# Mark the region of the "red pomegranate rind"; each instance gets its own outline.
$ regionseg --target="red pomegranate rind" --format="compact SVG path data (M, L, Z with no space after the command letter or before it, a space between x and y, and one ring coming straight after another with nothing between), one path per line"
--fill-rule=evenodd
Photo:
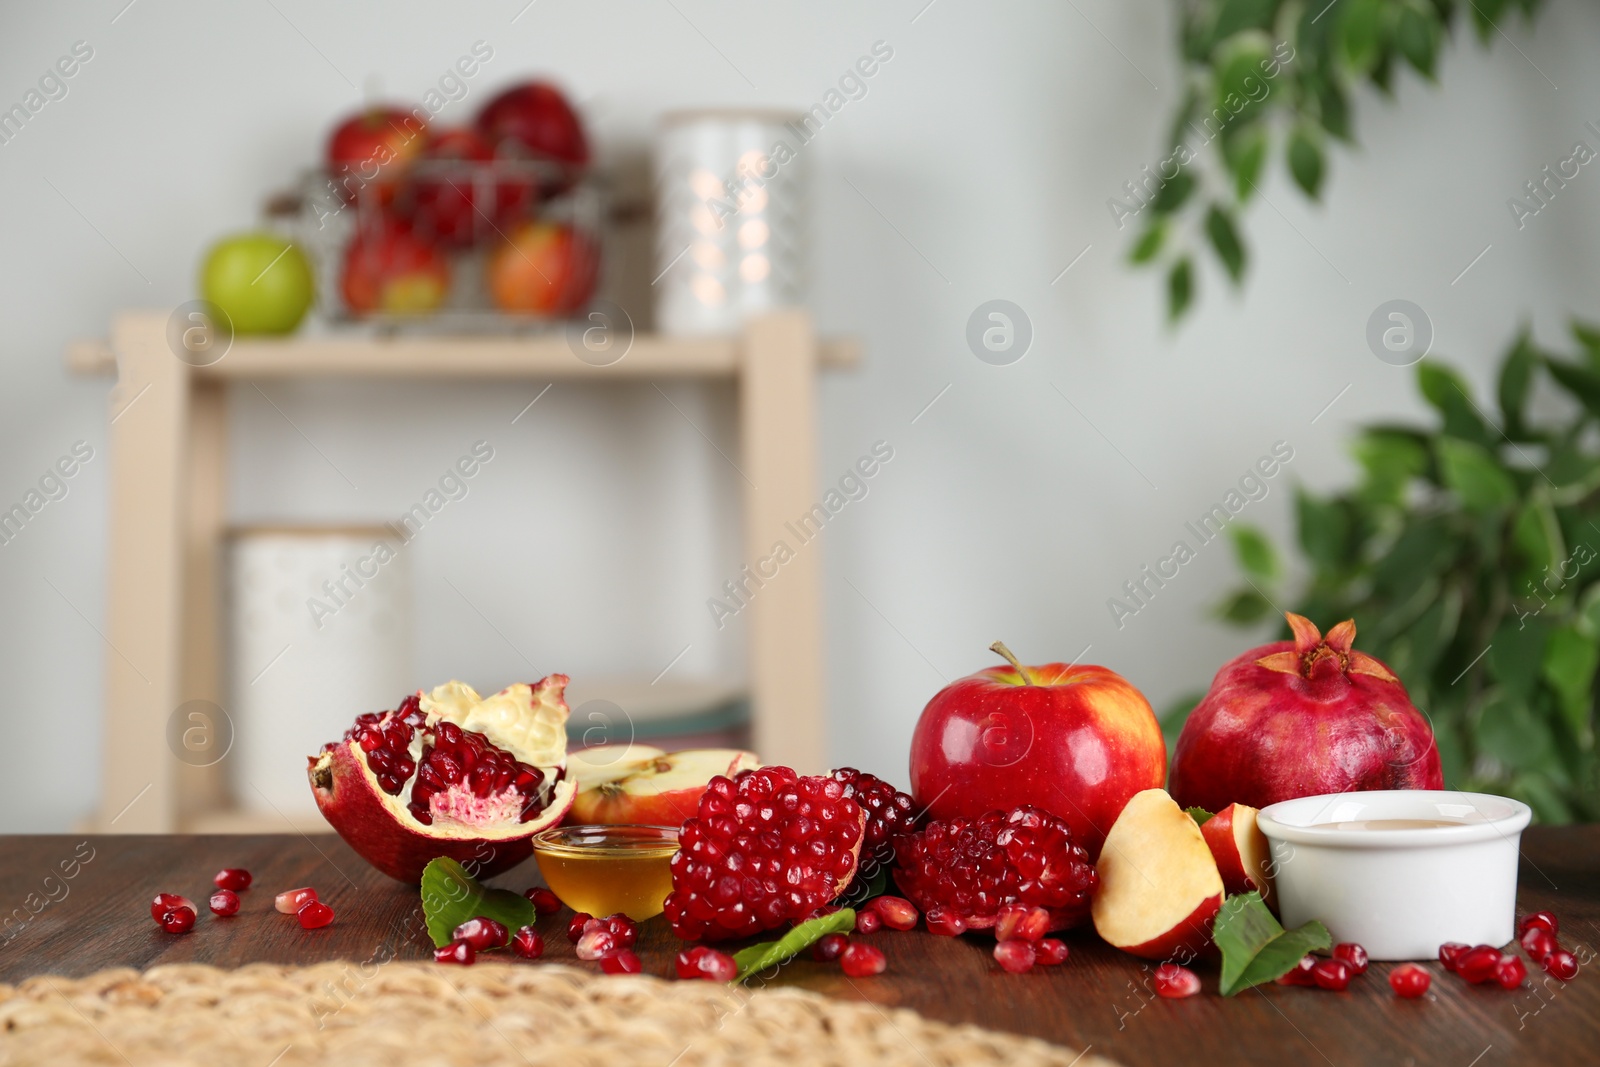
M940 916L959 915L968 930L994 928L1002 906L1017 903L1043 908L1050 914L1046 932L1071 928L1086 921L1098 877L1086 851L1074 841L1068 823L1036 808L1024 806L1008 812L992 811L975 820L932 821L922 830L895 839L897 865L893 876L901 891L926 914L940 908Z

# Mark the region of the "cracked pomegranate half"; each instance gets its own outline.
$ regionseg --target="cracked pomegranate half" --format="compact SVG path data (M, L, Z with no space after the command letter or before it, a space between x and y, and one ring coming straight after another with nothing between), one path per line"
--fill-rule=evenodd
M330 743L308 761L308 775L318 806L331 825L351 847L381 871L403 882L418 883L426 863L437 857L452 857L481 879L506 870L532 855L531 835L560 822L572 804L575 788L565 775L567 706L563 694L569 678L556 673L532 684L516 684L485 698L458 680L405 698L396 710L360 715L340 741Z

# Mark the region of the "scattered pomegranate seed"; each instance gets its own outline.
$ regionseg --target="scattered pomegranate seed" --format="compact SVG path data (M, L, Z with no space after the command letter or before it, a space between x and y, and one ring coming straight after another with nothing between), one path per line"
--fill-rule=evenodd
M871 934L881 928L883 924L882 916L874 910L864 909L856 913L855 932L862 934Z
M845 948L840 957L841 968L846 975L852 977L868 977L885 972L887 965L886 957L879 949L863 943L852 943Z
M189 899L180 895L167 893L158 893L153 900L150 908L152 919L159 921L162 914L177 908L186 908L197 913L198 909Z
M519 956L529 959L539 959L544 953L544 941L541 934L532 926L524 926L518 930L512 939L511 944L512 950Z
M228 889L219 889L209 897L209 908L216 915L226 917L235 915L239 911L240 901L236 893Z
M603 929L590 929L581 935L576 945L575 952L578 959L588 961L598 960L616 951L619 947L613 934Z
M1538 911L1530 914L1522 919L1518 928L1519 934L1524 933L1528 930L1534 928L1544 929L1553 937L1557 937L1559 933L1559 926L1557 918L1550 911Z
M570 942L576 943L582 935L588 922L592 921L593 917L587 913L577 912L569 922L567 929L567 936Z
M1342 960L1348 964L1355 975L1360 975L1367 971L1369 963L1368 953L1361 944L1350 942L1336 944L1332 950L1333 958Z
M1287 986L1313 986L1317 984L1313 975L1313 971L1318 961L1317 957L1307 954L1292 969L1276 979L1275 984Z
M631 949L623 948L611 955L602 958L600 962L603 972L609 974L636 974L642 970L642 964L638 956Z
M892 929L902 931L910 930L915 927L920 916L916 908L907 900L901 897L888 895L875 898L868 905L880 915L884 924Z
M1045 938L1035 944L1036 963L1040 965L1056 965L1062 963L1068 958L1069 952L1068 946L1062 940L1051 938Z
M252 874L246 869L223 869L215 875L213 881L218 888L236 891L241 891L249 888L252 882Z
M629 917L621 913L616 913L603 920L606 929L612 936L618 948L630 948L637 942L638 932L637 924Z
M1158 966L1153 975L1155 992L1162 997L1172 999L1185 998L1200 993L1201 985L1198 976L1188 969L1177 964L1166 962Z
M1521 934L1519 941L1524 949L1535 962L1540 962L1552 952L1560 948L1559 941L1543 927L1530 926Z
M508 932L506 927L497 921L483 916L477 916L457 926L452 933L453 940L464 940L470 943L475 951L504 947L508 940Z
M537 918L543 918L557 914L564 906L554 892L545 887L534 887L527 890L524 895L534 905Z
M1526 975L1526 968L1520 957L1510 954L1503 954L1493 977L1503 989L1515 989L1521 986Z
M1036 951L1033 942L1022 940L1007 940L997 942L993 952L995 959L1004 970L1013 973L1022 973L1031 969L1036 961Z
M1000 941L1021 940L1035 943L1050 931L1050 913L1044 908L1018 904L1010 904L1002 907L999 911L995 929L996 938Z
M470 942L463 940L453 940L450 944L435 949L434 958L436 962L469 965L475 962L476 951Z
M1354 974L1353 968L1345 960L1334 958L1320 960L1312 967L1312 976L1316 985L1324 990L1343 991L1347 989Z
M675 962L677 976L681 979L702 979L727 982L733 980L737 974L737 965L733 958L725 953L705 946L697 946L678 952Z
M1400 997L1410 999L1421 998L1431 986L1431 976L1427 970L1415 963L1405 963L1395 968L1390 974L1388 980L1393 991Z
M1440 962L1447 971L1455 972L1460 956L1470 950L1471 946L1462 943L1448 942L1440 945L1438 957Z
M1550 975L1564 982L1575 978L1579 971L1579 965L1573 953L1563 949L1558 948L1551 952L1540 962L1543 967Z
M833 961L841 955L849 944L849 939L846 935L838 933L824 935L814 944L811 951L813 959L825 962Z
M334 910L324 903L314 900L304 905L296 914L301 927L308 930L321 928L330 924L334 918Z
M966 931L967 925L962 916L951 907L937 906L926 913L925 920L929 932L941 936L957 936Z
M318 900L317 891L311 886L282 892L276 895L274 903L275 908L278 912L288 914L296 914L307 904Z
M1478 945L1459 955L1455 963L1456 973L1466 981L1472 984L1479 984L1493 978L1500 963L1501 955L1499 949L1488 945Z
M192 908L179 906L164 911L158 916L156 921L165 932L177 934L189 932L194 926L196 919L196 913Z

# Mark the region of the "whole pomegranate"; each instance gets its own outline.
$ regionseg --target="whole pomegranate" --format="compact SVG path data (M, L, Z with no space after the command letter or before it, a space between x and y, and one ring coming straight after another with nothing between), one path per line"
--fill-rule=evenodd
M1428 720L1412 704L1403 685L1382 661L1352 648L1356 630L1353 619L1340 623L1324 637L1307 618L1291 613L1286 616L1295 638L1249 650L1221 668L1208 693L1185 722L1172 764L1170 791L1177 804L1215 811L1235 802L1257 807L1299 797L1360 790L1444 788L1440 760Z
M567 707L563 695L568 676L555 674L532 684L515 684L485 699L459 681L406 697L394 711L360 715L341 741L330 743L308 761L308 774L318 807L343 840L378 869L402 882L417 883L427 862L442 855L458 860L480 879L506 870L532 855L531 835L560 822L572 804L576 787L565 776Z

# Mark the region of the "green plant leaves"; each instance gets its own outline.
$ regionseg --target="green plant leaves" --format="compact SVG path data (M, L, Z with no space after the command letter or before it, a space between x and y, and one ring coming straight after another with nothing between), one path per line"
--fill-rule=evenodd
M1241 203L1247 202L1255 191L1257 182L1266 159L1269 141L1266 129L1257 123L1227 134L1222 143L1224 160L1234 177L1236 199Z
M1464 508L1479 511L1508 507L1517 501L1517 491L1514 481L1488 450L1469 442L1443 436L1435 444L1444 485L1456 493Z
M1275 550L1261 530L1248 524L1235 523L1228 527L1236 558L1244 572L1255 582L1269 586L1277 582L1282 569Z
M1387 30L1386 21L1386 5L1383 0L1347 0L1338 14L1337 35L1344 63L1354 74L1370 73L1376 66L1382 53Z
M1417 376L1419 387L1425 399L1440 412L1444 419L1444 433L1486 446L1499 439L1485 424L1471 398L1469 386L1457 372L1439 363L1425 360L1418 364Z
M734 982L740 982L769 968L777 966L810 947L826 935L833 933L848 933L854 929L856 912L848 907L827 915L799 923L775 941L761 943L750 946L734 954L734 960L739 969Z
M510 891L482 886L455 860L442 857L430 861L423 872L420 890L427 930L435 945L441 947L450 943L455 928L472 917L483 916L500 922L512 932L535 921L536 913L533 904L521 895Z
M1507 434L1514 439L1524 439L1524 411L1535 373L1540 361L1532 346L1528 333L1525 329L1502 366L1498 384L1498 399Z
M1313 920L1291 931L1285 930L1262 901L1258 892L1228 896L1217 916L1213 928L1213 940L1222 957L1220 992L1225 996L1233 996L1245 989L1276 979L1289 971L1309 952L1328 947L1332 941L1323 923Z
M1160 250L1167 230L1166 219L1160 216L1155 216L1136 242L1129 255L1130 262L1138 264L1148 262L1154 258Z
M1600 415L1600 373L1576 364L1555 360L1546 360L1545 365L1554 380L1584 405L1592 415Z
M1169 320L1174 321L1181 317L1193 299L1193 268L1191 260L1186 256L1173 265L1168 276L1168 290Z
M1234 282L1238 283L1243 275L1245 263L1245 252L1239 238L1231 216L1221 207L1214 204L1208 211L1206 219L1206 231L1214 249Z
M1542 663L1542 674L1555 693L1562 713L1573 734L1585 742L1591 740L1591 715L1593 703L1593 684L1597 664L1600 660L1600 649L1593 640L1580 633L1576 626L1568 624L1552 631L1545 647Z
M1318 198L1324 174L1325 165L1319 137L1306 126L1298 126L1291 134L1288 142L1287 159L1290 174L1305 193L1313 199Z
M1436 14L1417 5L1408 3L1400 5L1395 33L1395 42L1400 52L1419 73L1430 79L1434 77L1435 63L1442 27Z

